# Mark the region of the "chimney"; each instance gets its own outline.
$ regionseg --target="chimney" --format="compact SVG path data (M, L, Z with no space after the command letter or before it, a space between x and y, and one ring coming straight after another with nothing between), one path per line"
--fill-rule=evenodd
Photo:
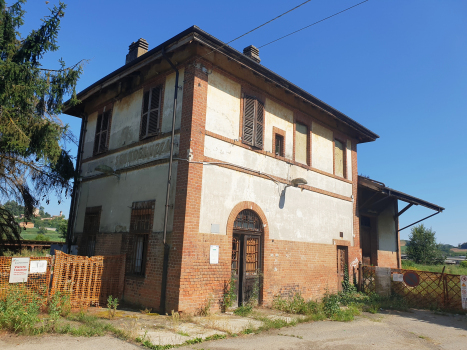
M259 49L252 45L251 45L243 49L243 54L248 57L259 63L261 62L259 55Z
M133 41L129 47L129 52L126 56L126 60L125 64L129 63L140 56L144 54L148 51L148 44L146 40L142 38L141 37L138 41L134 42Z

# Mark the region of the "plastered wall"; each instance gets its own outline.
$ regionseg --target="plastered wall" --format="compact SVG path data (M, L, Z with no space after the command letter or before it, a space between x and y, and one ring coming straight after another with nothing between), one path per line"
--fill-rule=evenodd
M312 127L312 166L318 169L329 173L333 173L333 132L317 123L313 122Z
M158 232L163 230L164 211L166 191L168 167L167 163L121 174L120 179L113 176L96 179L82 183L78 206L78 214L76 224L75 232L79 233L83 231L84 217L86 207L102 206L100 221L100 232L108 233L117 232L129 232L129 228L132 203L137 201L156 200L153 228L153 231ZM171 202L174 202L176 183L177 162L173 162L173 174L171 190ZM173 209L169 209L169 214L168 231L172 231Z
M227 78L214 70L208 77L208 92L207 99L206 122L206 130L211 131L228 138L235 139L239 139L240 111L241 85Z
M269 238L274 239L318 243L333 244L333 239L342 239L352 241L352 231L353 223L352 202L335 198L314 192L292 187L288 187L284 193L282 192L284 185L277 185L273 181L213 165L205 165L203 169L203 179L200 222L200 232L205 233L211 232L211 224L219 224L221 234L226 234L228 216L236 204L243 201L250 201L255 203L263 209L269 223ZM340 238L339 232L344 232L344 237Z
M378 217L377 222L377 227L379 243L379 250L386 251L395 252L397 251L396 238L397 233L394 218L395 212L394 203L391 201L389 205L382 211Z
M285 131L285 158L293 159L293 112L279 104L269 99L266 99L265 108L265 125L264 146L264 150L273 153L272 145L273 129L274 126L284 131Z

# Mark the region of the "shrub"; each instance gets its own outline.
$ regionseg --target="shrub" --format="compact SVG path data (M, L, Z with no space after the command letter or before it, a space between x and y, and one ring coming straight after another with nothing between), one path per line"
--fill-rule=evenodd
M339 296L334 294L329 294L327 291L322 301L323 303L323 310L326 316L326 317L331 318L340 312L339 300Z
M292 298L286 299L279 295L274 298L273 303L273 308L286 312L296 314L310 315L315 314L320 312L320 308L318 303L311 300L307 301L302 297L300 293L296 293Z
M0 300L0 328L18 333L33 334L39 331L35 326L39 321L39 316L41 305L41 298L36 294L31 292L28 294L25 285L10 285L7 290L4 300Z
M460 267L463 268L467 268L467 261L464 261L460 262Z

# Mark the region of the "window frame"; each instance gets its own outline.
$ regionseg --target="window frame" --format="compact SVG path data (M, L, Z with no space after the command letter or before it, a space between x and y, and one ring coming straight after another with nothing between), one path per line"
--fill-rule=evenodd
M248 92L242 92L242 101L243 105L242 112L242 121L241 125L242 137L242 143L254 148L257 149L263 150L264 146L265 124L265 106L264 99L260 98L257 94ZM246 132L245 132L247 120L246 114L247 104L248 99L253 100L254 105L253 110L254 114L253 119L252 141L250 143L245 137ZM262 108L262 121L258 123L258 111ZM261 134L257 133L259 125L261 128ZM262 139L259 142L258 137L260 134Z
M164 93L164 83L156 83L158 84L153 84L144 88L143 92L141 113L140 126L139 139L142 140L150 137L159 135L161 133ZM152 103L153 94L152 93L154 89L159 89L159 100L158 107L151 109L150 107ZM149 132L151 122L150 117L152 112L157 111L158 115L156 121L156 131ZM145 112L145 97L148 93L147 109ZM146 126L144 126L144 120L146 114ZM145 127L145 133L142 133Z
M94 136L93 155L98 155L107 152L109 147L110 136L112 120L113 110L112 105L107 105L98 111ZM104 115L108 115L107 127L105 131L102 129L102 126L104 122ZM105 132L106 134L106 138L105 142L102 142L102 134ZM100 119L100 125L98 124Z
M273 125L272 152L275 156L285 158L286 150L286 133L285 131L274 126ZM276 141L277 136L281 137L282 139L282 154L278 154L276 153L277 139Z
M149 236L152 232L155 207L155 200L151 200L147 201L133 202L131 208L130 225L129 246L126 274L132 276L146 278L146 267L148 258L149 242ZM147 216L144 221L146 221L147 227L138 227L137 221L138 216ZM142 239L142 249L141 254L138 254L139 240ZM138 261L142 262L138 266ZM141 259L137 258L141 255Z
M333 140L333 175L334 175L340 178L347 179L347 141L339 137L334 137ZM343 151L342 149L343 154L342 158L343 162L343 176L341 177L342 176L336 174L336 156L335 152L336 148L336 141L340 142L342 145Z

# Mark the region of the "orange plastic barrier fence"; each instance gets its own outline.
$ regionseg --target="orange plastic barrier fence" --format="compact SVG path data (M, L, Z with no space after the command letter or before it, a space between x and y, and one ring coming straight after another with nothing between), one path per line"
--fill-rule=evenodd
M25 287L25 290L28 295L30 300L33 294L39 295L43 300L44 304L46 302L48 295L50 282L51 270L52 257L30 257L30 263L33 261L47 261L47 267L45 272L39 273L28 273L27 282L22 282L11 284L9 282L12 257L0 257L0 299L3 299L6 295L7 290L13 285L20 285Z
M52 295L58 291L70 294L71 307L104 306L109 295L121 299L123 293L125 269L125 255L107 256L96 256L90 257L70 255L64 253L60 251L56 251L53 275L52 289L51 293Z

